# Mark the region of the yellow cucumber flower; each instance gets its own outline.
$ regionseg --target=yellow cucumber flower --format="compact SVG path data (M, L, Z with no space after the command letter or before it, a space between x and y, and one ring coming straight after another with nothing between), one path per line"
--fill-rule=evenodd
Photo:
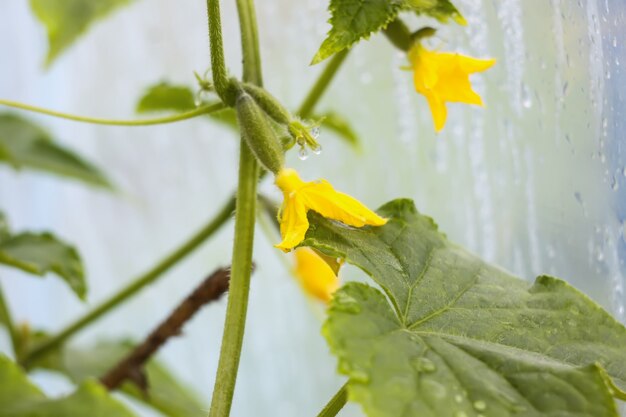
M494 65L496 59L479 59L461 55L457 53L430 51L423 46L417 41L408 52L408 56L414 76L414 84L416 91L426 97L433 117L436 133L444 127L447 115L446 102L460 102L483 106L482 98L472 89L469 79L471 73L484 71Z
M301 247L294 250L296 262L294 273L305 292L309 295L324 302L330 301L332 295L339 287L339 279L337 275L338 271L334 271L322 256L315 251L307 247Z
M283 169L276 174L275 183L283 191L284 199L283 204L279 213L280 231L283 240L275 247L287 252L302 242L309 227L307 216L308 210L313 210L327 218L339 221L350 226L361 227L367 225L380 226L385 224L387 220L379 216L351 196L335 191L331 184L324 180L309 182L304 182L294 169Z

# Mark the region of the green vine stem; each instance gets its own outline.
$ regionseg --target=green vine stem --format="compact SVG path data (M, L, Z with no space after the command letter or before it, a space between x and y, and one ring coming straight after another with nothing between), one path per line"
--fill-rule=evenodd
M324 69L299 108L297 114L303 118L310 117L312 112L322 95L326 90L335 75L337 71L344 61L349 52L349 49L345 49L334 55Z
M256 204L256 192L258 169L256 158L242 140L241 144L238 188L231 276L225 322L220 354L209 416L214 417L225 417L229 416L236 381L245 327L252 266L252 258Z
M56 334L40 344L35 346L21 361L24 366L30 365L37 359L49 353L59 346L76 333L128 299L146 286L154 282L173 266L197 248L217 231L231 216L235 206L235 199L231 198L220 210L202 229L198 231L182 245L158 263L154 267L109 298L101 303L83 316Z
M2 287L0 287L0 324L4 324L8 331L14 353L16 358L19 358L20 353L20 349L19 334L16 329L10 310L3 293Z
M189 111L168 116L148 119L126 120L105 119L88 117L70 114L13 101L0 99L0 105L19 109L64 119L87 123L103 125L126 126L142 126L171 123L189 119L219 111L223 109L224 105L220 103L209 105L205 105Z
M345 405L347 401L347 383L345 383L337 392L326 405L321 411L318 415L318 417L332 417L336 416L339 412Z
M228 417L230 413L240 359L246 320L251 271L257 196L256 191L259 172L258 162L242 137L240 144L240 158L232 265L231 278L223 336L209 415L211 417ZM244 60L243 81L262 86L262 76L255 11L252 0L237 0L237 7L239 15L243 56ZM209 30L212 34L221 24L220 14L209 14ZM207 0L209 10L217 8L211 3L218 3L220 0Z

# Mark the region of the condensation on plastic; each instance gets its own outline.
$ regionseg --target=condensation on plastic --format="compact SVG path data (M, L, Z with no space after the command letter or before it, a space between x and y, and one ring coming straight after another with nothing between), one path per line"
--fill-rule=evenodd
M318 109L339 111L349 119L363 141L364 153L356 154L324 129L319 136L325 152L304 162L291 154L288 162L309 179L324 177L374 207L398 196L414 198L420 211L433 216L447 235L480 255L530 280L543 273L559 276L575 285L624 321L626 237L626 90L626 7L621 0L553 1L548 2L457 0L469 26L442 26L429 46L499 60L494 68L471 79L486 103L484 108L450 104L447 126L436 136L425 100L414 93L405 58L378 35L357 46ZM80 248L87 266L90 288L89 304L98 301L153 264L210 217L235 186L238 139L226 129L202 120L163 127L121 128L84 125L32 115L57 137L104 167L118 187L117 194L95 191L77 184L27 172L17 174L0 167L0 205L16 229L51 229ZM136 98L145 86L163 79L192 84L192 69L202 73L209 64L204 2L142 1L100 23L47 72L41 72L45 48L44 32L27 10L27 2L0 3L0 96L81 114L108 117L132 117ZM313 416L342 382L319 331L323 310L306 301L279 258L291 259L271 247L259 228L249 319L233 415ZM315 0L257 2L266 86L286 103L295 108L323 66L307 66L328 28L324 1ZM229 263L232 226L132 302L72 340L82 345L113 335L140 338L213 268ZM185 336L169 343L159 356L207 400L213 387L225 301L204 310L185 330ZM39 327L56 330L85 308L56 279L39 280L3 269L1 279L17 317ZM234 2L222 2L228 65L233 74L240 73L240 49ZM50 391L61 392L69 388L60 380L47 376L38 379ZM436 22L407 17L413 28ZM362 277L354 268L345 268L345 278ZM270 184L263 184L263 190L278 197ZM342 415L360 415L354 405Z

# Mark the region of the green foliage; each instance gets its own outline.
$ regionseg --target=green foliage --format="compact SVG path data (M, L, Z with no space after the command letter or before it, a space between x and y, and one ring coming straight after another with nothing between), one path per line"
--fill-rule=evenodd
M34 385L30 382L25 374L18 366L5 356L0 353L0 416L5 417L132 417L135 416L121 404L110 396L104 387L92 380L83 382L74 393L66 397L57 399L49 399Z
M11 266L32 274L43 276L50 271L64 280L79 298L84 299L86 295L87 289L83 266L80 256L75 248L60 240L50 233L40 233L24 232L16 234L11 234L5 220L4 215L0 214L0 264Z
M317 249L330 256L343 258L369 274L384 292L361 283L351 283L339 290L332 301L324 332L333 352L339 358L339 370L349 376L349 397L361 404L369 416L384 417L415 415L426 417L456 416L517 417L577 416L614 417L618 416L612 395L626 399L626 329L592 301L563 281L543 275L532 285L488 264L447 240L430 218L420 215L410 200L395 200L382 207L378 212L390 221L383 227L350 228L323 218L315 213L310 214L311 227L303 244Z
M15 169L27 168L39 170L80 180L91 185L106 187L110 187L110 184L100 170L71 151L55 143L45 131L37 125L19 116L9 113L1 113L0 118L0 163L5 163L10 165Z
M384 29L392 21L396 18L401 11L409 11L430 16L442 21L452 18L460 23L464 23L463 17L449 0L331 0L329 7L331 18L329 22L332 26L326 38L310 64L316 64L352 45L362 39L367 39L371 34Z
M194 96L191 88L183 85L176 85L165 81L158 84L148 87L145 94L141 97L137 105L137 113L168 112L182 112L195 108L194 100ZM210 113L208 117L225 125L237 130L237 122L235 110L231 108L227 108L217 112ZM214 104L218 101L216 101L205 104Z
M164 415L170 417L204 417L206 407L195 394L185 387L158 361L151 359L144 368L148 384L148 388L146 394L133 384L127 381L120 387L121 391L159 411ZM102 376L130 351L134 344L126 341L118 342L101 342L94 346L84 349L66 347L52 355L48 355L43 361L37 362L34 366L63 373L77 384L87 379Z
M45 63L47 67L63 52L88 30L91 24L100 19L105 17L119 7L130 4L133 0L30 0L31 9L38 19L46 27L48 38L49 48Z
M193 93L189 87L169 84L168 82L162 82L148 88L146 92L137 105L137 113L145 113L163 111L172 111L183 112L195 108Z

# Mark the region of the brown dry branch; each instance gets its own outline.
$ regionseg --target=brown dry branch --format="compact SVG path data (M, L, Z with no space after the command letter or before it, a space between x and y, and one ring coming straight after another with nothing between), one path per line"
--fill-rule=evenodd
M147 381L142 367L145 363L169 338L179 335L183 326L203 305L216 300L228 290L230 277L230 268L220 268L214 272L207 278L187 297L177 307L147 338L115 366L100 378L100 382L109 390L113 390L120 386L127 379L132 381L145 391L147 387Z

